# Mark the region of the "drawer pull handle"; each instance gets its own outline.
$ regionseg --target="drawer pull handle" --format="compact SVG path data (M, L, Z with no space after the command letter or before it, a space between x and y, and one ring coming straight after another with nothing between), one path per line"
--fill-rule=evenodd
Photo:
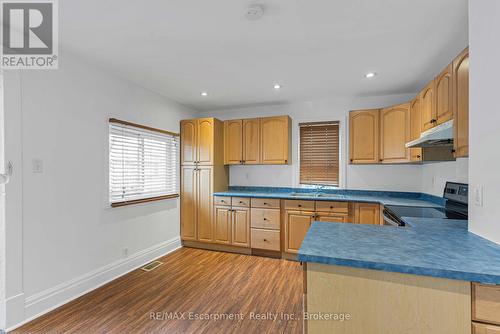
M298 207L302 207L302 205L300 204L298 204Z
M268 218L263 218L264 221L268 220L266 219Z
M239 201L240 204L244 204L244 202L243 201Z
M330 209L333 209L333 206L330 206Z
M268 203L264 202L263 205L268 205Z
M263 241L266 242L267 242L267 239L264 238Z

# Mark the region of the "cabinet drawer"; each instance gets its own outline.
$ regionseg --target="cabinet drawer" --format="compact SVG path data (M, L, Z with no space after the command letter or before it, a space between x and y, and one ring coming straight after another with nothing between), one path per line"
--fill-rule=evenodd
M251 205L252 207L263 208L280 208L280 200L278 199L272 199L256 198L252 198L251 201Z
M325 212L340 213L347 214L348 212L348 202L338 202L320 201L316 201L316 211L321 212Z
M251 208L251 227L280 230L280 209L273 209Z
M230 206L231 204L231 197L219 196L214 196L214 205L220 205L218 206L225 205Z
M280 251L280 231L251 228L251 248L262 249L277 251Z
M245 207L249 207L250 205L250 198L240 197L232 197L231 201L232 205L232 206Z
M473 283L472 286L472 316L473 320L495 324L500 324L500 285L484 285Z
M300 211L304 210L309 211L315 211L315 203L314 201L306 200L285 200L285 208L288 210L296 210Z
M479 323L474 323L473 321L472 326L472 334L500 334L500 326L483 324Z

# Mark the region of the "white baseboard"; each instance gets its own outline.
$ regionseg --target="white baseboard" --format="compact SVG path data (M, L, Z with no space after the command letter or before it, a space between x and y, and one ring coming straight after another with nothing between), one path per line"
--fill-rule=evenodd
M29 322L38 317L109 282L134 270L181 247L181 239L177 237L134 254L125 259L116 261L98 269L35 294L26 298L24 308L24 320L14 325L8 325L7 332Z

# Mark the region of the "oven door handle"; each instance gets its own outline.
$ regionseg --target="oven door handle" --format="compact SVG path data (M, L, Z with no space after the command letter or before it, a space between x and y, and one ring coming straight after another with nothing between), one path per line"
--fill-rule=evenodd
M385 225L397 226L398 227L403 225L395 221L391 218L385 213L383 213L384 222L384 226Z

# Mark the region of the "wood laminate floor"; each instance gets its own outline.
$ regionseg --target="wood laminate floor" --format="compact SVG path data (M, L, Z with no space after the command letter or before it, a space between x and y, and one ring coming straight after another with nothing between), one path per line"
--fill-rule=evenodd
M302 267L297 262L252 256L186 248L182 248L160 259L165 264L150 272L136 270L101 287L17 329L11 333L277 333L302 333ZM203 317L212 317L212 319L189 319L194 316ZM257 314L265 318L257 321Z

